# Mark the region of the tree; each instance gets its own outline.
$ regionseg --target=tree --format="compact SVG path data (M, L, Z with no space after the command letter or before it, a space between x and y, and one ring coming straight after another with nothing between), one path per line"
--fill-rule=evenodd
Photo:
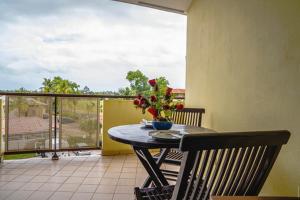
M61 77L57 76L52 79L50 79L44 78L44 80L42 84L43 85L42 90L44 92L49 93L53 93L70 94L75 94L79 92L79 87L80 87L77 83L70 81L66 79L62 79Z
M129 81L130 85L130 89L132 93L132 95L136 95L142 93L146 91L149 91L150 87L148 83L148 77L143 74L140 70L135 70L137 71L129 71L127 74L126 79Z
M90 87L85 86L81 92L84 94L93 94L92 90L91 92L89 88Z
M119 89L119 93L122 95L126 95L130 96L131 95L133 96L138 94L142 94L146 96L149 96L150 94L150 86L148 83L149 78L145 75L139 70L135 70L137 71L129 71L127 74L126 78L129 82L130 83L130 87L121 88ZM160 90L165 90L165 89L169 84L168 80L164 77L160 77L156 79L157 81L161 86Z
M124 87L126 88L120 88L119 91L120 96L121 95L128 96L133 95L131 89L128 87Z

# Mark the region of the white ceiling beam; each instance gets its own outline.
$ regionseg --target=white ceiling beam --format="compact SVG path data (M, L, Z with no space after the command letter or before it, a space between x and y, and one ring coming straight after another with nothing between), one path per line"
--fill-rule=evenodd
M193 0L113 0L116 1L133 4L143 6L161 10L175 13L182 14L186 14L187 11L192 1Z

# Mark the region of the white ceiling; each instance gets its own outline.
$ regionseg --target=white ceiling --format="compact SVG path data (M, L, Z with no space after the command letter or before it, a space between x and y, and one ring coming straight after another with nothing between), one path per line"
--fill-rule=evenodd
M149 7L153 8L181 14L186 14L188 8L192 1L193 0L113 0L115 1L124 2L138 5L143 6Z

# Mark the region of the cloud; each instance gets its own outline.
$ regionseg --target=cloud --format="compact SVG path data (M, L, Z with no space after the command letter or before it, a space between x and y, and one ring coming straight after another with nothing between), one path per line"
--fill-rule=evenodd
M52 77L58 75L79 83L82 87L86 85L95 90L116 90L129 84L125 79L126 73L130 70L141 69L148 77L165 76L174 87L184 87L185 77L185 60L186 16L179 15L142 7L106 0L91 0L87 1L79 0L1 0L0 5L0 29L1 33L0 42L0 89L14 89L22 86L29 89L35 89L40 88L43 77Z

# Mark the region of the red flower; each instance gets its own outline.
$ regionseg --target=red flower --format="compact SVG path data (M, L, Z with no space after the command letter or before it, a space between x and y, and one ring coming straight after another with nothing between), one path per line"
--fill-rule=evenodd
M140 100L139 99L135 99L133 102L133 104L137 106L138 105L140 104Z
M146 99L142 98L140 101L140 105L142 105L146 103Z
M156 84L156 79L151 79L153 80L149 80L148 82L153 88Z
M169 96L170 96L173 89L169 87L168 87L166 91L166 95Z
M151 98L150 96L151 102L156 102L157 99L156 96L152 95Z
M163 108L165 110L169 110L170 108L170 106L168 105L164 105Z
M158 114L158 112L155 108L151 107L149 109L148 107L148 111L151 115L152 113L153 118L157 118Z
M138 94L137 99L141 99L142 97L142 95L140 94Z
M177 104L176 107L177 110L182 110L184 107L184 105L182 104Z

